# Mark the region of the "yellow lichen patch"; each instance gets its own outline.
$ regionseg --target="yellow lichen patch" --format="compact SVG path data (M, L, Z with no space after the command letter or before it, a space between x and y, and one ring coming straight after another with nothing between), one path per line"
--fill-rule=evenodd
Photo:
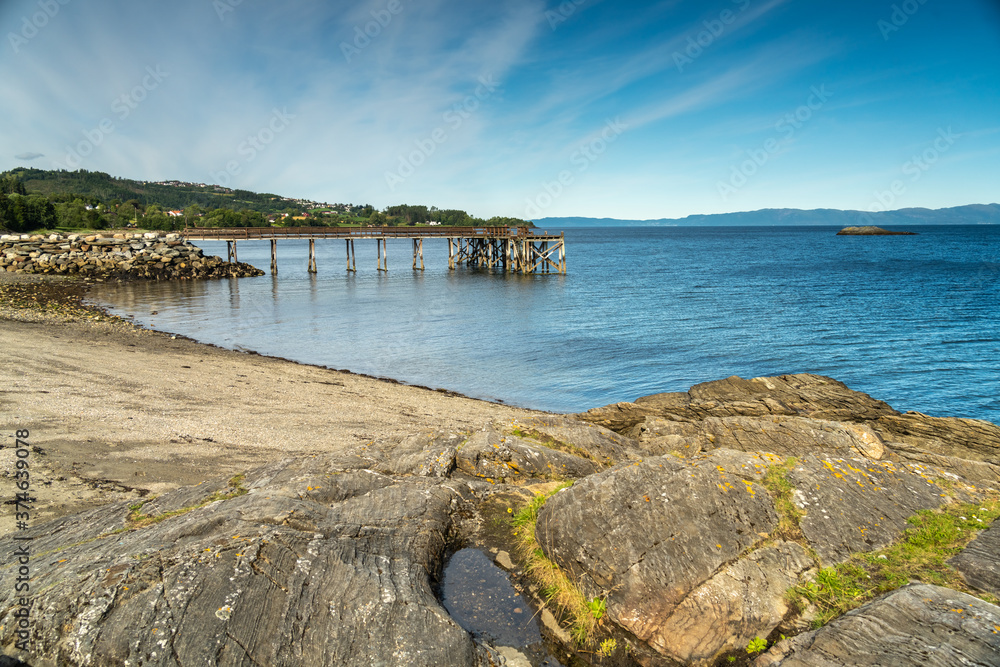
M756 495L755 494L752 484L752 482L744 480L743 482L745 485L747 492L752 496Z

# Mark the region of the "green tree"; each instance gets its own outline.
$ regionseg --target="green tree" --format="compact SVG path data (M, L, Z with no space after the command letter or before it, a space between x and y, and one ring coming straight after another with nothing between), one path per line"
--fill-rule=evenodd
M0 226L14 232L25 232L45 228L52 228L57 226L57 219L56 212L51 202L47 198L37 195L24 196L13 192L9 196L0 192Z
M26 195L27 192L23 183L19 177L13 174L8 174L0 178L0 194L11 194Z

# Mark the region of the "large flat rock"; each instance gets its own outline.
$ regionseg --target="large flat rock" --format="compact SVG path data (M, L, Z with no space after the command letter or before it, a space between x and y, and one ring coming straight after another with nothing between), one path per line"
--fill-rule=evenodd
M949 417L934 417L914 412L901 415L883 415L871 424L891 447L902 455L910 457L919 457L926 454L932 454L988 463L1000 470L1000 427L987 421Z
M793 501L805 513L800 522L800 528L809 545L816 550L825 566L844 561L853 553L877 550L898 540L907 526L907 519L919 510L936 508L947 501L942 489L928 476L914 472L905 466L894 463L820 456L811 456L803 459L789 473L787 478L794 488Z
M298 665L488 665L488 653L451 619L432 594L432 580L440 565L457 493L445 483L422 477L393 478L367 470L344 470L321 458L273 466L251 473L244 482L250 493L183 511L226 488L226 483L182 489L142 508L142 512L182 512L145 527L127 529L130 508L121 503L38 527L32 542L32 591L34 598L32 665ZM0 644L6 652L12 650L15 601L10 564L3 567L0 589ZM9 536L0 540L7 553L14 552L14 541Z
M779 520L774 499L763 479L773 465L786 466L791 460L769 454L720 449L696 457L653 457L638 463L624 464L585 478L550 499L540 512L536 536L545 553L569 573L587 597L606 596L608 617L667 659L687 664L710 664L723 652L742 648L756 636L766 637L787 615L784 593L812 569L846 560L852 553L877 550L902 538L909 517L920 510L936 508L949 500L930 477L900 464L869 459L808 456L796 460L784 476L791 485L791 499L802 511L794 544L776 532Z
M642 421L645 416L661 416L683 421L700 421L710 417L729 417L734 416L757 417L771 415L797 416L834 421L866 421L899 414L888 405L863 393L852 390L842 383L827 377L807 374L745 379L736 376L693 386L688 392L659 394L639 398L633 403L621 403L581 413L578 418L600 424L620 432Z
M633 403L615 403L574 416L636 439L638 448L654 456L672 452L687 454L718 448L761 451L800 456L814 451L878 459L896 456L903 460L944 468L964 478L995 487L1000 486L1000 426L980 420L930 416L914 412L902 414L886 404L831 378L808 374L744 379L736 376L693 386L688 392L663 393L639 398Z
M658 455L673 452L687 455L714 449L731 449L750 452L764 451L784 456L801 456L821 452L851 457L858 456L878 460L888 456L885 445L877 433L867 425L847 422L834 422L801 417L770 415L758 417L709 417L699 422L678 421L660 417L645 417L643 421L630 429L628 433L638 440L637 447L646 452Z
M678 612L686 616L690 611L682 605L691 592L764 539L779 521L772 502L760 481L767 468L765 459L740 452L721 450L691 463L671 457L655 457L639 463L622 465L584 479L549 499L540 512L535 534L545 553L573 577L587 597L607 596L607 614L620 626L671 657L674 628L683 621L673 618Z
M955 665L998 665L1000 659L1000 608L968 595L933 585L917 584L896 590L837 619L820 629L781 642L754 662L754 667L852 667L856 666L935 667L951 667Z

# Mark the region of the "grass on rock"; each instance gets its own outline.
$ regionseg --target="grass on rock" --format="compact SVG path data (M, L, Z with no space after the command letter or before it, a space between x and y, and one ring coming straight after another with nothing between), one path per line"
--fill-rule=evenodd
M579 645L586 646L594 643L605 605L603 600L589 601L556 563L546 556L535 538L535 530L539 512L547 499L559 491L573 484L569 482L560 485L548 494L537 494L524 506L513 514L511 521L518 550L529 576L539 584L546 600L562 610L569 619L572 637Z
M1000 514L1000 494L992 493L980 502L973 504L951 504L933 511L924 509L908 519L909 526L900 542L878 551L854 555L846 562L820 570L814 580L791 588L787 596L802 609L810 602L818 609L813 625L819 627L880 595L915 581L943 586L973 595L993 604L999 603L996 597L971 590L954 567L945 562L957 554L981 531L986 529Z

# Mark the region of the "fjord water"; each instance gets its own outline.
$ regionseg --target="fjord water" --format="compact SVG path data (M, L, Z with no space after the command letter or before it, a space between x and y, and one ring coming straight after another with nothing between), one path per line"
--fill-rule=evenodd
M866 237L837 236L832 228L677 228L645 227L566 230L568 275L519 275L465 268L449 272L444 239L424 242L426 271L412 271L410 241L388 241L389 273L377 272L375 241L356 241L358 273L346 273L344 241L317 241L318 275L306 273L306 241L279 241L279 275L234 280L100 285L90 298L147 326L229 348L248 350L549 411L577 411L658 392L687 390L692 384L735 375L746 377L806 372L828 375L903 410L1000 421L1000 227L994 226L917 227L918 236ZM255 240L238 244L239 260L269 270L269 243ZM225 255L224 242L198 242L207 253Z

